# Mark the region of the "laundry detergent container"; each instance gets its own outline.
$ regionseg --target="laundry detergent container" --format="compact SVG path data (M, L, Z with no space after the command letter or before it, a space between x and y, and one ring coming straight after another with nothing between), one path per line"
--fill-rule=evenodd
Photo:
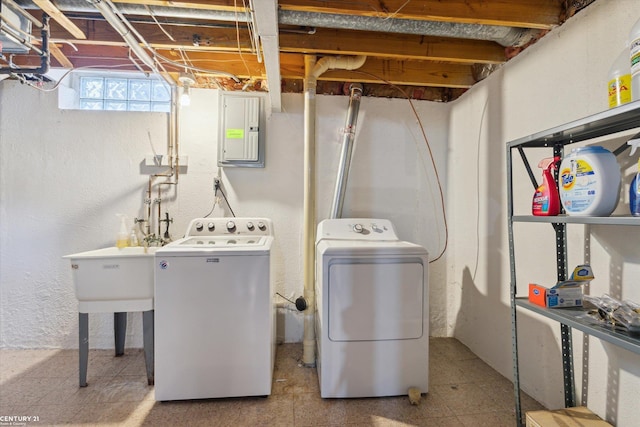
M572 216L609 216L615 209L619 201L621 182L621 175L620 168L613 153L600 146L590 146L572 150L563 160L560 167L560 180L559 191L562 204L566 213Z

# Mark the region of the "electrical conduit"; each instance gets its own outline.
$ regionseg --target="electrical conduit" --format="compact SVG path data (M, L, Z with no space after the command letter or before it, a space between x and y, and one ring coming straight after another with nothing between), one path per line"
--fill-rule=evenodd
M316 361L315 352L315 312L316 308L314 283L315 251L315 234L316 230L315 209L315 130L316 90L318 77L330 69L341 69L352 70L361 67L366 60L366 56L346 57L324 57L317 61L314 56L305 56L304 103L304 185L303 218L303 247L304 253L303 266L304 296L307 306L304 312L303 351L303 363L307 366L314 366Z

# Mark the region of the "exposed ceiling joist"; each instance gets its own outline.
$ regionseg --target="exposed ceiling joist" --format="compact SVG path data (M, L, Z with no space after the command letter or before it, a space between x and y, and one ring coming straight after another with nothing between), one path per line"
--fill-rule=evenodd
M340 82L362 82L376 90L364 94L380 93L384 97L399 90L384 90L385 81L405 88L413 86L417 89L405 91L421 97L432 96L434 100L452 100L488 74L593 0L582 0L578 8L565 0L375 0L344 1L340 0L192 0L172 1L150 0L111 0L140 35L139 42L158 52L156 59L175 75L188 64L194 65L198 84L208 87L216 82L228 83L233 90L245 87L271 91L272 103L277 109L280 90L295 90L304 74L304 55L362 55L367 57L366 64L359 70L334 70L321 75L319 88L341 87ZM91 2L84 0L56 0L52 3L78 28L86 35L87 41L70 37L67 28L56 22L51 22L51 39L59 46L52 65L95 66L122 66L135 69L128 59L130 52L119 35L100 15ZM33 56L15 56L13 61L20 66L34 61ZM14 0L40 17L31 0ZM240 82L227 80L228 75L234 75ZM76 51L66 43L74 43Z
M86 39L86 36L83 31L79 28L60 11L51 1L47 0L32 0L37 5L53 19L57 22L77 39Z

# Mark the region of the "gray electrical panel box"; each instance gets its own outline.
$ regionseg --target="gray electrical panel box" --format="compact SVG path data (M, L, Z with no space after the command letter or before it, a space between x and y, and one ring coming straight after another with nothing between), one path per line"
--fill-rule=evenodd
M218 154L218 166L227 167L264 167L264 146L265 98L264 94L237 92L222 92L220 96L220 127Z

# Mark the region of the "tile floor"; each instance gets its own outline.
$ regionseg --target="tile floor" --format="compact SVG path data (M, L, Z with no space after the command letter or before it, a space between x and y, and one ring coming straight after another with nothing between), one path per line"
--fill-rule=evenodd
M407 397L352 399L320 399L316 370L301 366L302 344L284 344L278 346L272 395L268 397L219 399L173 402L155 402L153 387L147 385L143 353L137 349L128 349L124 356L115 358L112 350L90 350L87 388L78 388L78 352L74 350L0 350L0 425L8 425L6 416L38 417L37 421L25 422L27 426L75 425L160 426L347 426L489 426L494 427L515 425L512 383L503 377L475 356L469 349L453 338L432 338L430 342L430 389L418 406L412 406ZM523 410L538 410L543 406L523 394Z

